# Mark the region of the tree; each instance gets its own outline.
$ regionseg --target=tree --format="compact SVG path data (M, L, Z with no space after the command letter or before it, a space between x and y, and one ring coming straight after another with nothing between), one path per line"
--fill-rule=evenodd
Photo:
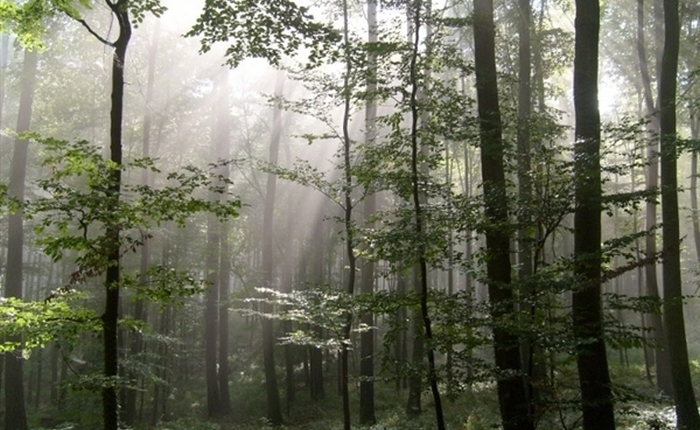
M153 119L153 109L152 105L154 96L156 62L158 50L159 32L156 28L148 50L148 65L144 114L142 126L142 157L151 157L151 130ZM129 389L125 395L123 421L125 425L132 426L136 419L136 402L137 390ZM148 270L150 263L150 247L149 240L144 240L140 252L140 270L139 284L145 288L149 283ZM134 333L130 349L131 357L138 357L142 354L144 345L142 333ZM134 306L134 319L145 322L146 314L143 300L137 299ZM143 169L141 180L142 185L149 185L151 181L148 170ZM137 380L136 372L131 372L130 379Z
M573 328L577 344L577 363L581 392L584 430L614 429L615 425L610 380L603 334L603 319L601 297L601 223L602 201L600 154L600 117L598 107L598 53L600 13L598 0L576 0L574 80L575 126L575 193L576 207L574 215L574 271L578 284L573 292L572 309Z
M368 39L367 94L365 124L365 145L374 145L377 135L377 104L375 96L377 89L377 56L373 51L376 47L378 39L377 0L367 0ZM366 330L361 333L360 350L360 425L373 425L376 421L374 395L374 346L375 330ZM368 295L374 293L374 261L370 258L365 258L361 267L361 292ZM376 211L377 198L375 193L370 192L365 196L364 205L364 213L365 227L371 230L375 228L373 218ZM361 323L368 327L374 327L374 316L371 312L361 316Z
M650 120L648 128L649 140L647 151L648 166L646 180L646 188L648 192L658 193L658 143L659 121L657 109L655 105L646 51L646 46L644 26L644 0L637 0L637 54L639 61L640 76L644 94L644 104L646 112ZM661 314L654 314L650 316L656 344L655 352L656 374L657 387L662 391L670 395L672 391L667 343ZM648 257L657 254L656 235L656 220L657 216L656 203L652 198L646 202L646 229L648 233L645 242L645 250ZM655 298L659 297L658 289L656 264L649 264L645 266L646 288L646 294ZM659 0L654 0L655 14L658 7ZM654 22L655 27L661 25L656 18ZM656 37L656 43L660 44L660 37ZM657 61L657 72L661 62Z
M493 338L497 371L497 388L503 427L507 430L534 429L523 377L517 335L504 325L504 319L513 309L514 305L511 284L510 239L504 161L504 150L499 103L495 57L495 35L492 0L474 0L474 47L479 129L485 213L486 258L490 306L493 323Z
M261 321L263 334L263 352L267 401L267 415L271 424L277 426L282 424L281 405L276 373L275 358L274 352L275 340L273 328L273 322L271 318L263 316ZM274 269L273 240L274 213L277 176L271 171L267 176L263 218L262 268L264 288L273 289ZM275 108L273 114L273 124L268 163L273 165L277 164L279 157L279 150L282 128L281 118L282 114L280 108ZM284 78L280 75L276 88L280 95L284 84ZM263 303L263 312L272 313L271 305Z
M689 365L684 316L680 255L680 233L678 207L677 163L676 100L680 29L678 0L664 0L664 44L659 87L660 131L660 145L663 251L662 259L664 300L663 305L664 324L668 343L673 391L676 407L677 429L700 429L700 416L692 385Z
M36 51L25 50L22 74L22 84L16 132L20 134L15 140L10 177L9 194L20 201L24 199L28 151L29 142L20 135L29 130L32 116L32 109L37 71L38 55ZM10 430L27 430L27 425L24 390L23 365L24 360L21 350L6 353L4 358L5 376L5 429ZM8 240L7 269L5 277L5 287L4 296L8 298L23 298L23 272L24 232L23 213L19 211L9 215L8 226Z
M221 226L214 214L209 214L207 221L207 239L206 266L208 286L205 293L205 299L206 303L204 312L205 328L205 372L207 400L207 414L210 418L217 417L221 414L221 407L218 374L218 343L219 313L218 309L219 297L219 264L221 236ZM219 140L227 140L226 134L220 132L223 124L219 119L221 107L218 103L214 103L213 107L212 146L211 154L215 157L219 155L218 146L220 146ZM225 94L223 80L227 79L227 75L222 69L214 84L217 89L217 95ZM213 202L219 198L219 194L212 191L209 197ZM221 101L220 95L216 100Z

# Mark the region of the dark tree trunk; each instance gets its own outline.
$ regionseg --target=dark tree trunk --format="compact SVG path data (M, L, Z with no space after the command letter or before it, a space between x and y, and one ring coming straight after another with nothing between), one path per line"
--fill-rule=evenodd
M576 207L574 217L575 263L574 272L580 282L573 293L572 310L574 333L577 340L577 361L581 393L584 430L595 430L614 429L615 425L609 372L603 335L603 319L601 297L601 215L600 122L598 106L598 53L600 14L598 0L576 0L574 84L574 96L576 123L575 130L575 191Z
M520 359L519 342L517 336L501 325L504 317L512 313L514 306L513 292L509 285L511 281L511 271L505 174L504 169L504 149L498 95L495 56L495 35L492 0L474 0L474 36L476 81L481 148L481 157L485 213L487 221L486 236L488 286L492 317L494 326L493 330L496 368L500 374L497 381L499 403L502 421L505 430L534 429Z
M374 353L375 329L362 332L360 336L360 425L370 426L376 423L375 410L374 381ZM376 123L377 105L374 94L377 89L376 73L377 73L376 54L368 53L368 76L367 87L368 99L365 107L366 111L365 122L365 145L374 145L376 137ZM370 259L364 259L361 269L361 293L368 295L374 293L374 262ZM368 44L374 44L378 41L377 7L377 0L367 0ZM365 227L373 230L376 224L371 220L376 210L376 195L371 192L364 198L364 211ZM361 316L361 323L367 327L374 327L374 316L371 312Z
M273 325L273 320L270 318L262 317L263 355L267 404L267 418L274 427L282 424L281 404L276 373L275 356L275 343ZM262 262L263 282L263 287L273 289L274 269L273 240L274 210L276 195L276 175L268 172L264 205L263 222ZM279 149L281 133L281 110L276 106L273 112L273 126L269 154L269 163L276 165L279 158ZM268 304L263 304L263 313L271 313L274 309Z
M120 229L118 225L107 225L106 237L109 248L106 255L108 267L106 272L105 285L106 293L104 314L102 315L104 352L104 375L107 381L102 393L104 421L104 430L119 430L119 408L116 388L112 381L118 377L118 330L120 283ZM124 80L126 53L131 34L131 26L127 6L129 0L119 0L115 3L107 2L119 25L119 36L115 42L112 66L112 88L110 122L110 160L119 168L112 170L107 204L111 206L116 214L119 203L121 188L122 143L122 127L124 96Z
M352 70L352 60L350 56L349 25L348 0L343 0L343 33L346 52L344 81L343 85L344 101L342 126L343 148L343 174L344 185L343 189L344 199L344 224L346 247L346 253L348 264L346 294L350 297L354 296L357 262L355 251L355 245L353 219L353 203L352 199L353 185L351 158L352 143L349 130L351 102L351 94L350 81ZM350 336L353 318L352 312L348 310L345 314L345 320L341 342L341 355L340 359L341 369L340 379L343 409L343 418L344 430L351 430L351 423L349 389L349 346L352 341Z
M426 57L430 58L432 54L432 28L430 23L432 10L431 0L427 0L424 8L421 0L415 2L413 7L408 11L412 13L413 28L412 53L409 70L412 87L409 101L411 113L411 163L412 201L413 205L415 234L418 241L417 249L416 284L420 299L420 313L417 319L423 325L422 330L427 344L428 380L431 390L436 416L436 423L438 430L445 430L445 424L441 398L438 386L433 340L432 323L429 315L428 302L429 289L428 285L427 252L424 239L425 231L424 211L427 204L427 197L420 184L425 181L424 177L429 174L427 164L419 160L419 154L426 158L430 155L428 146L419 141L419 128L428 127L429 111L425 108L419 115L419 99L425 95L420 93L426 89L431 75L430 62L426 63L424 72L425 88L419 88L418 67L421 22L425 21L425 33Z
M5 430L27 430L27 424L24 389L23 366L24 360L21 355L21 351L15 351L5 354L4 362L5 380ZM24 245L23 214L19 211L9 215L8 223L8 250L4 296L23 299L23 253ZM37 51L25 51L22 75L19 110L16 130L18 134L28 131L31 123L35 84L37 72L38 56ZM17 137L13 153L9 187L9 195L24 200L26 171L28 152L28 142ZM15 337L7 340L22 340Z
M674 399L676 406L677 428L683 430L700 429L700 416L692 385L689 365L684 316L680 255L680 243L677 174L676 121L676 101L680 30L678 0L664 0L664 44L659 87L661 162L662 227L663 243L662 274L664 294L663 311L666 334L668 341Z
M423 377L424 367L423 363L425 355L424 350L424 335L420 309L413 308L410 312L410 342L411 352L409 372L407 376L408 392L406 413L410 417L418 417L422 412L421 400L423 388ZM411 274L412 288L415 294L420 294L421 289L420 274L420 267L414 266Z

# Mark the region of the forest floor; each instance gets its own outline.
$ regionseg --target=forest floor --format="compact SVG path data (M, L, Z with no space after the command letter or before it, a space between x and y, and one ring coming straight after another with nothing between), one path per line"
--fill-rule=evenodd
M616 385L618 430L662 430L674 428L675 415L669 399L657 395L644 374L643 368L631 366L614 368ZM356 390L353 394L351 406L354 429L379 430L430 430L436 428L432 398L429 390L423 393L423 412L421 416L409 419L405 412L406 390L397 391L394 383L381 383L376 385L376 408L377 424L370 427L360 427L358 421L359 405ZM491 430L501 428L494 385L485 384L465 391L456 396L444 398L444 414L448 430ZM296 402L286 412L286 423L282 430L342 430L342 406L339 395L328 385L325 399L312 402L301 389ZM242 418L243 413L250 418L256 410L263 416L263 411L255 399L261 399L262 394L248 396L248 404L234 404L234 418L217 421L207 421L199 419L184 419L161 423L156 430L255 430L270 429L263 419L251 420ZM544 430L574 430L581 425L575 390L567 391L563 383L552 397L558 400L557 406L553 404L540 417L537 428Z

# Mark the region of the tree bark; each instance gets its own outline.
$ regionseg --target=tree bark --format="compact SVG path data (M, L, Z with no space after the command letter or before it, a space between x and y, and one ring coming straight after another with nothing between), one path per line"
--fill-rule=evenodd
M267 418L274 427L282 424L281 404L276 373L275 356L275 343L273 327L273 322L271 318L263 317L261 321L262 325L263 356L267 402ZM273 289L274 267L273 242L274 210L276 195L276 174L268 173L267 178L263 218L262 270L263 274L263 287ZM276 165L279 158L279 148L281 133L281 110L276 106L273 112L273 124L269 156L269 164ZM271 313L273 309L269 304L262 304L263 313ZM283 85L283 75L278 75L277 86Z
M572 312L574 335L577 341L577 362L581 392L584 430L602 430L615 428L613 404L605 345L603 337L603 318L601 298L601 223L602 199L600 156L600 119L598 107L598 55L600 12L598 0L576 0L574 80L575 126L575 193L576 207L574 215L574 273L579 281L572 298Z
M4 354L5 388L5 429L10 430L28 430L25 403L23 368L24 358L19 350ZM9 215L8 224L8 249L4 297L23 299L23 254L24 244L23 213L19 211ZM35 87L38 63L38 53L34 51L25 51L22 73L19 110L16 130L18 134L28 131L31 123ZM19 138L15 138L15 147L13 153L9 187L9 195L20 200L24 200L26 172L28 152L28 141ZM21 341L21 337L15 337L7 340Z
M504 318L514 310L514 297L510 287L511 275L507 200L504 167L504 151L498 94L495 58L495 34L492 0L474 0L474 29L475 63L479 126L480 132L483 190L485 199L487 267L488 287L493 325L495 360L498 374L497 387L502 424L505 430L533 429L534 425L531 416L520 359L518 338L507 328L501 325Z
M374 353L375 329L370 329L361 333L360 338L360 425L369 426L376 424L374 386ZM375 93L377 89L377 62L376 55L371 50L368 54L368 74L367 87L368 99L366 103L365 130L365 145L370 146L375 144L376 136L376 129L377 103L375 99ZM370 258L364 258L361 270L361 293L368 295L374 293L374 261ZM378 40L377 7L377 0L367 0L368 42L372 50L372 44L376 44ZM364 217L365 227L370 230L375 229L375 223L372 219L376 210L376 195L371 191L365 196L364 205ZM374 316L371 312L361 316L361 323L367 327L374 327Z
M223 416L231 414L232 410L229 386L229 378L230 374L228 361L229 351L229 303L230 281L230 265L228 223L219 221L219 235L218 278L218 371L217 375L219 396L219 413ZM230 156L230 125L231 121L229 99L228 69L219 76L219 97L216 124L215 150L218 160L228 160ZM230 169L227 164L218 168L218 173L223 179L228 179L230 175ZM218 198L224 203L227 198L227 193L221 193ZM224 182L219 185L229 188Z
M638 0L637 15L637 50L640 66L640 75L643 87L646 112L650 120L648 127L649 143L647 147L647 159L649 164L646 174L646 190L652 192L658 192L658 143L659 121L658 113L655 106L646 52L646 47L644 27L644 0ZM656 346L654 350L654 360L656 367L656 380L657 388L668 395L672 395L672 388L667 343L661 314L650 314L649 318ZM645 240L645 252L647 256L652 256L657 254L656 235L656 202L651 199L646 202L645 228L648 233ZM645 268L646 287L645 294L653 298L659 298L659 291L657 279L657 264L647 264ZM655 38L658 45L663 39L663 35L657 33ZM661 27L660 17L655 17L655 27ZM657 1L655 1L654 10L660 9ZM657 71L661 62L657 61Z
M221 407L218 374L218 344L219 336L218 332L219 322L219 275L218 277L221 238L220 234L221 224L217 219L215 215L210 213L207 217L206 275L207 285L205 293L205 309L204 313L205 327L205 369L207 414L211 419L221 415ZM218 158L217 145L219 124L218 119L220 107L215 105L212 112L215 118L212 129L212 148L211 152L212 158ZM219 193L212 191L209 194L209 200L214 201L219 199ZM215 86L217 92L221 91L217 76ZM219 74L224 74L224 70L219 70ZM214 100L218 101L218 97Z
M151 133L152 115L153 117L152 106L155 83L155 70L158 47L158 28L156 27L148 53L148 66L142 137L142 157L150 157ZM139 285L143 288L147 288L149 283L148 272L150 264L150 245L148 233L144 233L140 250ZM123 423L130 428L136 422L136 405L137 389L128 389L125 398ZM139 360L143 350L143 337L141 332L137 331L132 333L133 338L130 348L131 357ZM146 316L144 303L142 299L137 299L134 306L134 319L146 324ZM148 186L150 182L148 169L142 169L141 184ZM134 372L130 372L129 377L133 386L138 383L139 375Z
M664 322L668 342L673 390L676 410L677 428L681 430L700 429L700 417L692 385L689 365L684 316L680 255L680 243L677 174L676 100L680 29L678 5L678 0L664 0L664 42L659 89L660 129L660 143L663 251L662 262L662 274L664 294L663 308Z
M104 375L106 379L102 394L104 422L104 430L119 430L119 408L116 387L114 383L118 376L118 331L120 283L120 229L117 224L107 225L106 237L109 248L107 252L107 268L105 280L106 295L104 312L102 316L104 351ZM107 4L116 18L119 26L119 36L113 45L111 110L110 117L110 160L118 167L111 172L107 204L111 206L116 214L119 203L121 189L122 141L122 131L124 96L124 78L127 47L131 36L131 26L128 9L128 0L119 0L114 3L107 1Z

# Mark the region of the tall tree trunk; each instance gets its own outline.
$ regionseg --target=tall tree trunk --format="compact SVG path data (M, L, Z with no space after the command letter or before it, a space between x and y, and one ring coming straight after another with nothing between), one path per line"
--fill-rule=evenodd
M421 414L422 410L421 405L423 362L424 356L422 323L420 320L420 310L412 310L410 332L411 362L407 379L408 390L407 405L406 412L408 416L417 416ZM420 9L420 1L412 0L406 2L407 43L413 46L416 31L415 14L414 9ZM414 266L412 270L413 290L420 295L420 267ZM418 54L414 51L413 58ZM413 50L417 50L416 46Z
M323 267L325 251L325 237L323 215L319 212L314 220L312 237L313 245L311 269L312 274L311 279L313 285L320 286L324 283L324 278ZM309 348L309 368L310 390L311 398L315 400L321 400L324 396L323 356L322 348L312 345ZM317 327L315 334L319 340L323 338L323 330Z
M23 369L24 360L20 350L4 354L5 388L5 430L27 430L27 422L25 404ZM23 251L24 245L23 216L22 211L10 214L8 221L8 249L4 296L23 299ZM38 55L36 51L25 51L22 75L19 110L16 130L18 134L28 131L31 123L34 94L37 71ZM9 194L20 200L24 199L26 173L28 150L28 142L18 137L15 141L10 175ZM20 341L22 337L18 337L9 339Z
M517 135L518 171L518 190L520 205L518 240L518 275L522 288L521 295L525 300L520 310L526 324L532 324L536 309L537 292L533 283L528 280L534 273L533 251L532 246L535 239L532 234L532 221L531 210L532 206L531 159L530 155L531 147L531 118L532 108L531 63L532 59L531 46L531 27L532 15L531 0L518 0L518 24L519 46L518 62L519 66L518 75L518 117L519 121ZM538 393L536 387L540 386L545 377L546 371L541 360L542 352L531 340L524 340L521 344L521 360L523 369L528 376L528 393L533 414Z
M158 27L154 29L153 39L148 50L148 65L142 136L142 157L150 157L151 133L151 128L153 112L152 107L155 82L155 70L158 47ZM148 271L150 264L150 244L148 233L144 233L140 251L139 284L142 288L147 288L149 282ZM136 422L136 405L137 389L128 389L125 398L123 421L125 425L131 427ZM131 357L137 360L141 360L140 356L143 350L143 337L141 332L134 330L130 351ZM146 322L146 314L143 300L138 298L134 306L134 317L136 321ZM142 169L141 184L148 186L150 182L148 169ZM138 384L139 375L133 371L128 374L134 387Z
M481 157L485 213L487 221L486 238L488 287L493 325L495 362L499 375L497 387L502 422L505 430L521 430L534 428L523 377L517 336L502 324L503 318L512 312L514 305L511 284L511 267L508 228L508 215L504 161L504 151L498 94L495 58L495 35L492 0L474 0L474 36L476 80L481 149Z
M282 424L281 404L276 373L275 356L275 343L273 325L273 319L266 317L261 318L262 328L263 356L267 402L267 418L272 425L277 426ZM274 277L273 246L274 209L276 196L276 175L268 172L264 205L263 222L262 262L263 286L270 289L274 288L273 281ZM273 125L269 155L269 163L276 165L279 158L279 148L281 133L281 111L279 107L275 107L273 111ZM262 304L264 314L271 313L273 308L268 304ZM283 75L279 74L277 86L283 85Z
M574 80L574 96L576 123L575 128L575 193L576 207L574 215L574 252L575 262L574 273L580 281L573 292L572 311L574 334L577 341L577 361L581 393L584 430L602 430L615 428L613 404L605 345L603 337L603 319L601 297L601 222L602 198L600 156L600 119L598 107L598 54L600 13L598 0L576 0Z
M429 156L430 149L427 144L421 141L419 129L428 127L429 110L419 108L420 100L426 97L431 77L430 61L426 61L423 75L419 81L419 65L421 37L421 25L426 29L423 41L425 48L425 58L432 58L432 5L431 0L426 1L416 0L407 9L409 25L409 39L412 49L409 69L411 88L409 103L410 113L410 143L411 157L410 165L412 189L411 193L414 223L414 231L417 241L414 270L414 287L420 299L420 307L415 313L413 362L418 368L409 382L409 412L420 412L420 398L423 357L427 356L428 370L427 374L435 409L437 429L441 430L445 428L445 424L441 397L438 386L434 347L432 343L433 336L432 323L429 314L428 303L429 287L426 246L423 238L425 234L426 224L424 212L427 205L427 195L421 185L429 174L426 160ZM410 403L412 397L418 400L414 404Z
M638 0L637 7L637 51L640 67L640 73L644 94L645 108L650 120L648 127L649 143L647 147L647 159L649 164L646 175L646 190L650 192L658 192L658 143L659 121L658 113L655 106L646 52L646 47L644 27L644 0ZM672 388L667 343L661 314L651 314L649 316L656 346L655 350L656 378L657 388L669 396L672 394ZM648 233L645 240L645 252L648 257L657 254L656 235L656 202L651 198L646 204L646 223L645 228ZM646 289L645 295L655 298L659 298L656 264L649 264L645 266ZM663 39L663 35L656 32L656 43L660 44ZM656 0L654 5L655 15L659 15L660 6ZM660 17L655 17L655 28L661 28ZM660 66L660 62L657 58L657 71Z
M678 0L664 0L664 43L659 90L661 162L662 229L663 239L662 275L664 294L663 308L664 324L668 341L674 399L676 406L677 428L683 430L700 429L700 416L692 385L689 365L684 316L680 255L680 243L677 174L676 121L676 99L680 30Z
M219 292L218 277L221 238L220 234L221 224L214 214L208 214L207 219L206 275L207 283L205 294L205 369L207 412L209 418L221 416L221 407L218 374L218 362ZM212 112L215 118L212 130L212 158L218 158L217 144L219 129L220 106L215 105ZM218 193L211 191L208 199L213 201L221 198ZM217 93L224 92L220 86L219 77L215 77ZM226 74L223 69L217 73ZM218 97L214 100L219 101Z
M122 128L124 97L124 78L127 47L132 34L128 8L128 0L119 0L115 2L106 2L119 23L119 36L113 44L114 50L112 65L112 86L110 124L110 160L117 168L111 172L107 203L111 209L116 214L119 203L121 188L122 142ZM109 247L106 257L108 267L106 272L105 283L106 296L104 313L102 317L104 350L104 376L110 382L118 377L118 331L120 283L120 228L117 224L107 226L106 236ZM102 395L104 420L104 430L119 430L119 408L116 387L109 382L103 389Z
M355 287L357 260L355 253L355 245L353 219L353 205L352 194L353 190L352 163L351 157L352 143L349 130L351 102L351 93L350 82L352 70L352 60L350 54L349 25L348 0L343 0L343 37L345 53L345 69L343 87L343 96L344 100L342 126L343 150L343 164L344 224L346 247L346 255L348 263L346 293L349 297L353 297ZM351 333L353 314L348 309L345 313L345 320L343 328L343 336L341 340L341 354L340 358L341 370L341 387L343 410L343 422L345 430L351 430L351 422L349 392L349 346L352 341L350 337Z
M369 329L360 334L360 425L370 426L376 423L374 393L374 352L375 330ZM375 97L377 89L377 56L371 50L368 54L368 74L367 87L368 99L366 103L365 130L365 146L375 145L377 126L376 122L377 110L377 103ZM361 292L366 295L372 294L374 290L374 261L370 258L364 258L361 270ZM367 0L368 42L370 46L378 42L377 0ZM365 227L371 230L375 228L375 223L372 219L376 210L376 195L371 191L365 196L364 205L364 217ZM367 327L374 327L374 316L371 312L361 316L361 323Z
M229 349L229 301L230 279L230 265L228 223L224 222L219 222L220 235L218 278L218 372L217 376L219 388L219 413L223 416L231 414L232 410L229 386L229 378L230 374L228 361ZM219 160L226 160L230 158L230 125L231 121L230 114L228 74L227 70L219 76L219 97L216 124L216 155ZM218 173L223 179L228 179L230 175L230 170L227 164L218 169ZM224 204L227 197L227 193L222 193L219 197ZM227 186L222 182L220 186Z

